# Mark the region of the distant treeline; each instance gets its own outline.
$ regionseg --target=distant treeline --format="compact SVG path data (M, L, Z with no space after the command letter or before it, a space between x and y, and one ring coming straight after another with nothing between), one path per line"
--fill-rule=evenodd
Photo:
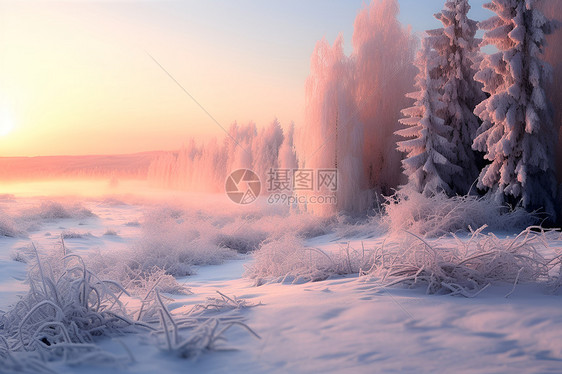
M61 179L104 179L108 178L127 179L146 179L149 167L152 162L164 153L156 151L133 154L121 155L56 156L24 157L12 157L0 158L0 181L15 181Z

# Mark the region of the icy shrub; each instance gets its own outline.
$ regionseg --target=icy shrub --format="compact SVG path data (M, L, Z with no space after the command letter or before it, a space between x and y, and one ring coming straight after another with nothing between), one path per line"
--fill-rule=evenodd
M477 228L487 224L491 230L502 231L524 228L535 223L537 218L520 207L512 209L497 202L490 198L482 198L474 196L457 196L450 198L443 193L428 197L409 189L403 189L388 199L385 216L382 221L387 224L391 233L400 233L404 231L408 231L428 237L435 237L461 231L468 232L471 228Z
M107 236L118 236L118 232L116 230L112 229L107 229L105 233L102 235Z
M13 250L12 251L10 255L11 259L14 261L25 263L29 263L35 256L33 251L33 247L30 245L28 246L20 247Z
M19 229L16 223L13 218L4 212L0 211L0 237L4 236L7 237L24 237L27 235L23 231Z
M69 230L67 231L63 231L61 234L61 238L66 239L81 239L85 238L92 237L92 234L88 232L84 233Z
M267 238L267 233L251 230L243 230L231 234L221 233L216 235L215 244L219 246L219 247L228 248L243 254L257 250L261 246L262 242Z
M457 239L455 244L446 245L438 240L429 241L413 234L406 234L401 241L387 243L375 252L373 267L367 273L376 277L386 286L401 284L412 286L424 284L428 294L443 293L466 296L474 296L489 285L500 282L508 282L514 284L528 282L552 282L551 274L554 267L559 267L559 257L548 260L540 254L549 246L545 239L546 233L537 227L527 228L516 237L501 239L492 234L484 235L483 227L473 233L468 240Z
M276 240L281 238L288 234L292 234L302 238L308 239L324 235L332 232L336 220L332 217L328 218L320 217L307 213L280 213L251 218L247 218L241 221L237 220L234 224L239 228L243 226L244 230L240 229L241 232L245 233L247 228L253 228L253 232L260 231L264 232L268 239Z
M135 361L127 349L128 356L120 356L101 350L96 343L99 337L121 335L125 333L150 333L158 347L176 354L180 357L192 357L211 350L222 349L221 342L225 340L224 333L234 325L242 326L257 336L245 323L242 316L222 313L251 306L243 300L224 296L211 299L205 304L195 305L184 315L172 316L159 293L161 285L168 280L163 272L152 272L153 278L135 285L144 289L140 310L127 310L121 299L130 297L127 291L117 282L103 280L89 268L79 256L71 254L63 256L64 252L53 253L41 260L37 251L33 246L35 260L28 272L29 292L6 313L0 312L0 372L53 373L47 362L60 361L70 365L80 364L107 365L113 366Z
M255 306L235 297L231 298L217 291L221 298L209 298L205 304L195 305L187 314L188 318L174 318L164 305L160 294L156 292L156 299L160 306L159 313L160 328L151 334L153 342L162 350L170 353L181 358L195 358L208 351L232 349L223 345L225 339L224 334L234 326L243 327L256 338L261 339L244 321L240 316L220 316L225 312L242 309ZM182 330L188 332L188 334L181 333Z
M35 251L36 259L28 272L29 291L13 308L0 317L0 339L5 343L6 359L2 363L13 369L27 365L16 358L22 352L31 352L30 357L34 359L53 360L61 359L68 363L78 363L90 360L102 360L118 361L119 357L103 351L93 344L95 337L137 330L140 326L132 321L119 299L118 293L124 292L123 288L115 282L101 280L88 270L80 257L75 255L50 257L47 262L39 261L39 254Z
M353 249L347 246L334 253L329 253L317 248L306 247L301 239L291 235L287 235L279 240L273 241L263 245L254 255L255 261L247 268L245 276L255 280L257 286L269 282L287 282L298 283L310 281L319 281L324 280L334 275L359 274L362 269L370 269L372 257L369 251Z
M42 203L38 210L38 217L49 220L61 219L70 218L85 218L95 216L92 212L79 204L67 205L63 205L62 203L49 201Z
M179 209L165 207L154 210L147 214L142 226L142 235L133 245L130 251L117 254L105 254L105 267L114 268L121 265L120 272L145 275L151 273L155 268L163 270L168 274L177 277L190 275L194 272L191 266L198 265L210 265L219 264L228 259L236 257L236 252L217 243L215 235L217 230L207 219L194 219ZM123 274L119 274L118 278L124 282Z
M138 271L143 271L154 266L164 269L169 274L176 276L183 276L192 274L191 265L208 265L221 264L224 260L234 258L236 253L232 250L218 245L205 237L201 237L200 232L187 222L180 222L166 221L168 222L152 223L145 231L141 239L133 246L133 257L128 260L134 270L138 263Z
M21 214L20 219L26 221L33 221L44 220L51 221L61 219L68 219L72 218L77 219L82 219L96 216L90 210L78 203L73 204L71 203L64 203L52 201L44 201L38 206L28 209Z
M333 231L337 238L343 239L346 238L370 238L384 234L386 231L385 227L381 223L381 214L374 215L376 216L358 217L352 217L344 215L337 215L337 224L334 225Z

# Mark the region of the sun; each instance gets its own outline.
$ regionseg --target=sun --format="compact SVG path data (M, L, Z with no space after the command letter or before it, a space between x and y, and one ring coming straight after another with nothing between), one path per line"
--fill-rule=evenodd
M2 137L6 136L12 132L15 126L15 124L13 118L8 111L4 110L0 112L0 137Z

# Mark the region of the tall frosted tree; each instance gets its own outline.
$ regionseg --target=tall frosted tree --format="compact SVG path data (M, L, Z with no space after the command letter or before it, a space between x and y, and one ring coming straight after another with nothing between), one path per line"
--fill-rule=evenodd
M354 96L355 84L353 60L344 54L343 39L340 34L332 46L324 39L317 43L311 58L311 72L306 82L306 104L305 117L306 125L300 135L297 143L299 167L303 169L337 169L338 175L337 191L335 193L337 204L308 204L306 209L318 215L330 215L337 211L356 212L366 211L368 201L361 189L362 172L363 126L357 117L357 109ZM297 191L300 195L313 194L316 191Z
M408 178L408 185L415 190L427 196L440 192L451 193L451 175L461 173L460 167L451 163L454 153L453 146L450 140L452 131L442 118L447 109L441 98L439 90L443 85L444 79L439 74L442 59L435 50L431 48L431 38L424 38L423 47L418 53L416 64L419 70L415 85L418 91L406 95L415 100L414 106L401 111L406 117L399 121L408 127L395 133L409 139L398 142L398 150L408 153L406 158L402 160L404 171Z
M519 202L529 210L541 209L555 217L554 198L556 191L556 182L554 168L554 156L556 135L551 113L545 92L545 88L551 75L551 67L541 59L546 35L552 32L553 24L537 9L537 0L493 0L484 7L497 14L480 24L485 31L483 45L494 45L499 51L484 58L474 79L484 84L484 91L489 93L490 97L477 106L475 112L483 121L473 145L474 149L485 152L485 158L491 162L480 172L479 187L488 189L498 200L512 203Z
M298 166L298 162L295 150L294 143L294 138L295 126L294 122L290 122L292 123L286 128L284 132L283 142L279 150L279 157L278 161L280 169L296 169Z
M439 90L439 96L444 105L443 111L439 114L448 130L452 149L451 156L448 161L456 166L443 171L452 173L444 178L448 183L452 193L464 195L468 193L479 174L479 164L483 164L480 156L472 148L472 143L480 123L478 118L473 112L476 106L485 99L481 84L473 79L476 72L473 67L480 58L479 46L480 40L475 37L478 26L476 21L469 19L467 15L470 9L468 0L448 0L442 12L434 16L443 23L443 28L427 31L427 37L431 47L439 54L439 65L434 73L439 75L442 80Z
M398 21L399 5L398 0L373 0L360 11L355 20L352 40L354 52L356 87L356 99L359 119L364 125L363 160L364 174L366 178L364 188L369 188L384 194L391 194L393 189L399 185L402 180L400 169L401 154L394 148L398 138L393 134L399 127L400 110L410 103L404 95L412 90L416 70L412 63L420 42Z
M541 9L546 16L558 22L558 28L551 34L547 36L547 45L544 52L545 60L553 67L553 78L547 90L547 97L549 97L553 106L555 127L558 131L557 162L558 183L562 183L562 1L547 0L540 1ZM562 190L558 193L562 195Z

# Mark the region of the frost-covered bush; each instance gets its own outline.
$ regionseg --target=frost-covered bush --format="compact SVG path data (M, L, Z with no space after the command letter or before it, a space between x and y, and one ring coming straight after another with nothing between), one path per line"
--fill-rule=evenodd
M269 214L256 217L249 217L242 219L238 219L232 224L238 227L251 228L255 231L261 231L265 233L268 239L279 239L288 234L292 234L302 238L308 239L324 235L332 232L337 222L336 217L323 218L307 213L285 213Z
M0 210L0 237L4 236L7 237L24 237L27 235L20 229L19 229L17 224L11 216L4 212Z
M29 246L25 246L16 248L11 251L10 256L13 261L21 262L24 263L28 263L34 259L35 257L33 248L30 244Z
M156 291L156 299L160 306L159 313L160 328L156 331L151 333L152 340L160 349L182 358L195 358L208 351L227 350L232 349L223 345L225 340L224 333L234 326L242 327L260 340L260 336L249 327L240 316L220 316L225 312L256 306L236 297L229 297L217 291L221 298L209 298L206 303L196 305L182 318L174 317L163 304L160 294ZM183 335L182 330L188 333Z
M20 208L7 211L0 210L0 236L17 237L27 237L29 232L38 230L44 221L54 221L62 219L85 219L95 217L94 213L79 203L68 202L42 201L41 203L29 208Z
M279 240L273 241L263 245L254 255L255 261L247 268L245 276L255 280L257 286L269 282L283 282L287 281L295 283L324 280L334 275L359 274L362 269L369 269L371 265L372 253L362 248L358 250L346 246L335 252L327 252L317 248L305 246L303 240L292 235L287 235Z
M535 223L537 218L520 208L511 209L497 202L491 198L472 196L457 196L450 198L443 193L428 197L422 194L405 188L389 198L383 222L387 225L390 232L402 234L404 230L428 237L435 237L462 231L468 232L471 227L477 228L487 224L491 230L505 231L524 228Z
M106 236L117 236L119 235L117 231L114 229L107 229L103 235Z
M76 219L81 219L95 216L90 210L78 203L64 203L53 201L44 201L38 206L28 210L23 214L22 218L35 219L51 220L75 218Z
M70 230L66 230L61 233L61 238L66 239L81 239L85 238L92 237L92 234L88 232L84 233L85 232L79 232Z
M254 250L258 249L265 240L276 240L281 238L288 234L292 234L307 239L324 235L332 232L337 223L337 219L319 217L306 213L286 213L282 214L268 214L240 217L235 218L234 220L223 225L220 218L212 223L217 229L215 242L219 244L222 242L246 243L248 246L241 248ZM231 247L227 245L230 248L237 250L236 245Z
M61 256L51 255L46 261L40 260L39 255L35 249L36 258L28 273L29 292L7 312L0 317L0 341L4 341L5 359L0 362L14 369L19 368L26 369L28 359L49 361L54 360L62 360L67 363L77 363L108 359L116 362L121 359L117 356L100 350L94 343L96 337L113 335L126 332L137 332L141 325L132 321L120 300L119 295L126 291L117 283L100 279L87 268L81 258L75 255ZM30 352L22 360L18 359L22 352Z
M551 273L553 268L559 266L559 257L547 260L542 254L549 245L545 239L547 234L538 227L529 227L514 238L501 239L492 234L484 235L483 227L473 233L468 240L457 239L456 242L435 240L429 241L412 234L405 235L402 240L386 243L375 251L373 267L367 273L376 277L385 285L405 284L410 286L425 285L428 294L445 293L470 297L492 284L502 282L514 284L533 282L552 282Z
M252 235L248 235L248 230L245 230L241 232L239 231L231 234L221 233L217 234L215 242L218 246L231 249L239 253L243 254L255 251L261 246L262 242L266 240L267 234L263 232L258 231L258 232L252 230Z
M193 266L219 264L236 256L235 251L217 243L216 236L217 228L207 219L196 219L180 209L165 207L161 207L146 214L142 227L141 237L133 243L130 249L117 252L101 253L88 259L98 271L108 274L124 283L138 277L144 279L153 276L155 269L161 270L170 276L179 277L194 274Z
M193 273L191 266L196 265L206 265L221 264L224 260L234 258L237 252L217 244L212 239L212 233L217 230L210 222L203 220L192 221L188 217L184 217L181 212L171 212L172 214L166 217L158 213L147 216L144 223L142 236L134 245L129 261L131 268L140 271L144 271L148 268L155 266L165 270L173 276L185 276Z
M126 289L117 282L104 280L90 269L81 257L73 254L67 255L63 251L40 258L38 251L33 246L34 258L28 273L29 292L6 312L0 312L0 372L37 373L53 373L48 362L59 361L69 365L84 364L112 366L135 362L129 350L125 349L128 355L121 356L104 351L96 344L101 337L121 335L125 333L148 334L159 348L174 353L180 357L192 357L211 350L223 350L224 333L233 326L241 326L257 336L244 322L243 317L229 312L252 306L243 300L221 294L221 298L211 298L206 304L195 305L185 314L172 316L159 293L169 279L163 271L154 271L151 278L129 283L130 288L143 294L139 310L127 309L122 299L130 296Z
M343 215L339 215L335 217L335 223L330 227L331 231L339 241L339 239L345 240L351 238L370 238L382 235L386 233L386 227L381 223L382 217L381 213L376 215L364 217L358 217Z
M289 235L279 240L266 243L255 254L255 261L247 267L245 276L254 280L257 286L270 282L280 282L299 283L311 281L321 281L333 276L352 274L371 277L374 282L386 286L401 285L426 287L428 294L447 294L471 297L493 284L513 284L512 293L518 283L537 283L557 292L562 286L562 253L551 253L549 242L562 240L561 233L553 231L545 231L539 227L529 227L516 236L502 238L490 233L484 234L486 226L482 226L467 238L451 238L425 239L411 232L405 232L400 236L389 236L377 248L341 246L338 250L325 250L306 246L302 239Z

